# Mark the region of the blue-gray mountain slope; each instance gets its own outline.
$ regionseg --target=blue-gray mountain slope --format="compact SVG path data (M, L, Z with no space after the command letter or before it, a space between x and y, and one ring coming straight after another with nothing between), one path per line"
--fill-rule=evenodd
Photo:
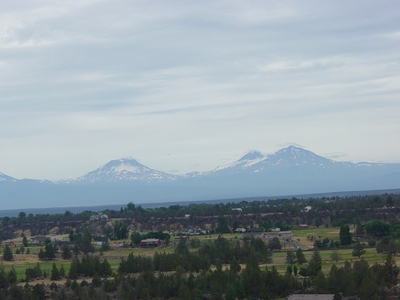
M148 168L131 158L114 160L78 178L54 182L25 179L19 180L0 173L0 198L3 208L71 206L80 205L92 205L133 202L138 203L176 201L186 201L231 198L288 195L361 190L391 189L400 187L400 164L355 163L334 161L298 147L290 146L270 155L265 155L257 151L251 151L235 162L207 172L194 172L182 175L174 175Z

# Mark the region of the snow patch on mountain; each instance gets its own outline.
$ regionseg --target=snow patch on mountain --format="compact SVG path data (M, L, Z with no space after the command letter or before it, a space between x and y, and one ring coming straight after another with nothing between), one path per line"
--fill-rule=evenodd
M246 169L252 167L252 166L257 164L262 161L266 158L266 156L260 152L253 150L251 150L238 160L232 163L226 165L220 166L219 166L210 172L218 172L223 170L240 168L241 169Z
M16 179L12 177L0 172L0 182L3 181L11 181L15 182L16 180Z

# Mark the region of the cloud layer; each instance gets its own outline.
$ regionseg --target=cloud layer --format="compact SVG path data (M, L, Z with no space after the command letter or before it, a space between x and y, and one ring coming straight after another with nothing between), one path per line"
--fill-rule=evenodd
M250 148L271 152L288 143L298 143L317 153L352 161L400 162L398 152L400 137L399 103L400 71L400 7L396 1L336 1L332 3L311 1L203 1L199 2L175 1L52 1L7 2L0 13L0 171L15 177L59 179L79 176L112 159L131 155L147 166L168 172L181 173L195 170L204 171L236 159Z

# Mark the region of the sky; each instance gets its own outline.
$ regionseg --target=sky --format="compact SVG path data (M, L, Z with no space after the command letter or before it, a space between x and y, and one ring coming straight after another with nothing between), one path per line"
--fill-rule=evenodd
M175 174L210 170L238 159L252 149L268 154L290 145L300 146L317 154L341 161L400 162L400 1L267 1L210 1L62 0L0 1L0 172L19 179L24 178L57 180L78 177L114 159L132 157L150 168Z

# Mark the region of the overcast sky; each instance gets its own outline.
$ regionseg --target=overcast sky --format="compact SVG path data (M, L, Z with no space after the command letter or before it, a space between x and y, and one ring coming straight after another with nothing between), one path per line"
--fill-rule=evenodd
M301 146L318 154L341 161L400 162L400 1L189 1L122 1L74 0L56 1L34 0L0 1L0 171L12 177L56 180L80 176L114 159L131 156L148 167L175 174L210 170L238 159L249 150L254 149L268 154L292 144Z

